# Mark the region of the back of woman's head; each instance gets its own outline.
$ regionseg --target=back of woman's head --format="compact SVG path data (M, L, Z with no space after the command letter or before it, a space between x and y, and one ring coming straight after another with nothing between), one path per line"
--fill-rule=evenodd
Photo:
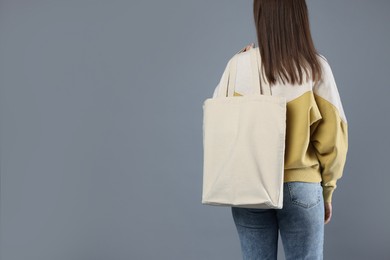
M310 78L315 82L321 79L322 74L320 61L318 59L320 56L316 50L311 36L307 5L304 0L254 0L253 7L254 19L257 35L257 39L263 63L265 74L270 85L275 84L280 78L285 85L285 80L291 84L301 84ZM303 79L303 69L306 76L306 80Z

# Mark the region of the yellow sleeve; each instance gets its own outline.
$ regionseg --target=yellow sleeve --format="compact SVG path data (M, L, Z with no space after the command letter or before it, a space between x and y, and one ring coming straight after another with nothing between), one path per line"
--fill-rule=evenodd
M348 147L348 126L346 117L343 108L338 90L329 64L325 61L323 72L324 72L323 79L313 87L314 97L322 118L311 125L311 142L320 163L322 179L323 194L325 202L331 202L333 193L337 186L337 181L342 177L347 155Z

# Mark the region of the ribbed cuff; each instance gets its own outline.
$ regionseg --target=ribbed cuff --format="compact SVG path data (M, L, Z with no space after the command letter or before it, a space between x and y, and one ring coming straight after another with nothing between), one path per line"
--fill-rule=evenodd
M323 192L324 202L332 202L332 199L333 193L335 189L332 187L324 187L323 185Z

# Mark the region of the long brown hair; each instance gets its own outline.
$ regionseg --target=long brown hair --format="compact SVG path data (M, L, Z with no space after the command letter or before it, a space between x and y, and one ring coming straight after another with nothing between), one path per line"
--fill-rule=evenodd
M292 84L302 84L303 78L303 68L306 74L306 81L310 74L312 79L315 82L321 79L322 75L321 65L318 59L319 54L315 48L311 35L307 6L305 0L254 0L253 6L254 20L256 28L258 44L264 68L264 72L270 85L274 85L279 77L285 85L285 79Z

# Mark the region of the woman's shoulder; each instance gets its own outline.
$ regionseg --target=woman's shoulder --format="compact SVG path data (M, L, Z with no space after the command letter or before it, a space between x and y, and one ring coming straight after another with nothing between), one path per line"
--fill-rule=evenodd
M331 73L332 73L332 71L329 61L325 56L325 55L318 53L317 52L318 59L322 68L324 72L328 74Z
M317 55L321 58L326 62L327 62L327 61L326 57L322 54L321 53L317 53Z

